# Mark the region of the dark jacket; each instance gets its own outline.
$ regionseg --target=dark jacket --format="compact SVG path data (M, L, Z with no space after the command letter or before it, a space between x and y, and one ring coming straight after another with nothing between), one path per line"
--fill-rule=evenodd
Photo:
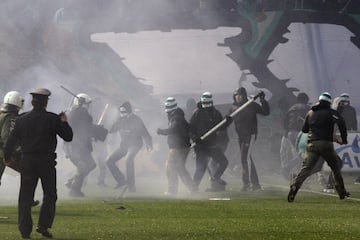
M169 148L173 149L177 149L189 147L190 146L189 125L185 118L183 109L178 108L173 111L171 111L168 115L168 126L170 126L166 129L159 129L159 134L168 136L167 137L167 141Z
M357 124L358 126L356 112L355 108L350 105L343 105L338 107L338 111L344 119L346 126L347 130L350 130L357 131Z
M190 132L192 140L196 141L207 132L224 119L221 114L215 107L202 108L200 103L198 104L198 109L194 113L189 122L190 128ZM204 148L212 147L216 147L217 143L217 135L215 131L214 133L209 136L202 141L196 146L201 147L206 147ZM227 127L226 123L219 131Z
M286 132L290 131L294 131L298 132L301 131L303 125L305 120L305 117L308 112L311 108L309 105L302 103L297 103L292 106L289 109L285 117L284 122L284 128Z
M339 112L335 110L330 108L330 103L324 101L320 101L317 105L312 106L310 111L307 113L304 124L301 130L305 133L308 133L308 137L309 141L322 140L333 141L334 124L338 125L342 140L345 143L347 143L347 133L345 123Z
M121 144L122 144L128 147L132 146L136 146L141 147L143 144L143 139L147 147L152 147L152 139L141 118L133 113L132 113L126 117L120 117L114 124L110 130L110 133L119 131L120 132L121 140Z
M69 123L72 127L74 132L74 140L70 143L72 147L72 151L84 151L84 150L92 152L93 148L92 145L93 139L97 139L97 125L93 124L93 119L86 108L82 107L78 107L71 110L68 115L68 119Z
M267 101L264 98L261 102L261 105L255 102L250 103L247 107L242 110L236 115L233 118L233 119L235 126L236 131L240 139L243 137L251 135L257 135L257 114L261 114L265 116L269 115L270 111L269 105ZM236 109L240 107L245 103L247 102L247 99L239 103L235 102L234 102L232 107L230 110L231 113L235 111Z
M23 154L51 154L55 152L57 144L57 135L66 141L71 141L73 137L72 129L68 123L61 121L59 115L47 111L43 109L33 109L33 110L22 115L17 118L15 124L13 131L11 131L9 138L5 145L4 150L5 159L10 159L15 146L17 146L17 142L21 147Z
M8 111L4 109L3 108L0 112L0 161L3 161L4 157L4 153L3 150L4 146L7 141L11 131L13 130L15 123L16 119L19 115L17 110L12 111ZM19 147L16 147L16 159L18 160L21 153Z

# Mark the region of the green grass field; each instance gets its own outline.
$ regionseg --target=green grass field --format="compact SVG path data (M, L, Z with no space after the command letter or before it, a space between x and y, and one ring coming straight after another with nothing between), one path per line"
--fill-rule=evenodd
M89 197L84 199L73 199L59 198L54 226L51 230L56 239L78 240L83 239L132 239L231 239L360 239L360 196L359 185L347 184L347 188L352 194L352 198L341 201L335 194L322 194L319 190L319 186L315 183L308 185L311 190L303 190L299 192L293 204L286 201L287 189L285 184L281 185L276 182L271 184L264 184L264 190L259 192L241 192L238 180L229 183L228 191L220 193L202 193L196 196L188 196L182 188L182 193L176 198L164 198L161 192L154 192L141 187L146 181L138 182L138 193L129 193L121 197L110 188L105 189L93 188L88 185L85 190ZM8 219L0 219L0 239L21 239L17 228L17 211L15 203L10 204L7 200L1 200L0 215ZM34 207L33 212L34 223L36 224L39 211L39 207ZM32 232L32 239L43 239L38 233ZM218 200L208 200L212 198L218 198ZM270 182L265 179L263 182Z

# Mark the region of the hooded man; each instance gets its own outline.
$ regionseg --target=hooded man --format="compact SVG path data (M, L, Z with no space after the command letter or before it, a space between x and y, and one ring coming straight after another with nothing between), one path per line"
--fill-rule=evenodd
M174 196L178 193L178 176L187 188L190 193L197 191L197 187L194 183L189 173L186 168L186 161L188 154L190 150L190 146L189 125L185 118L184 113L182 109L178 107L176 100L172 97L168 97L165 102L165 112L167 113L168 121L168 128L164 129L158 129L157 132L159 135L163 135L167 136L167 141L169 149L168 159L166 163L166 173L168 180L168 191L164 194Z
M120 113L120 117L113 125L109 132L112 133L119 132L121 137L121 141L120 145L107 159L106 163L112 175L117 183L115 189L119 188L125 185L128 187L128 191L132 192L136 192L135 179L135 172L134 161L137 154L143 145L144 141L148 151L151 151L153 147L152 142L152 138L144 124L143 120L140 117L133 113L131 103L126 101L119 107ZM116 164L122 158L127 155L126 162L126 179L122 172L121 172Z
M258 129L257 124L257 113L265 116L269 115L270 111L269 105L265 98L265 94L262 92L259 97L261 105L255 102L253 102L233 117L235 126L235 129L238 136L238 142L239 142L242 173L242 177L243 185L242 190L245 191L252 189L253 190L257 190L261 189L256 169L254 163L250 158L250 172L249 174L248 156L251 158L251 155L249 153L249 149L251 145L255 141L257 134ZM230 112L234 112L238 108L240 107L248 101L247 90L243 87L242 87L235 90L233 97L234 102Z

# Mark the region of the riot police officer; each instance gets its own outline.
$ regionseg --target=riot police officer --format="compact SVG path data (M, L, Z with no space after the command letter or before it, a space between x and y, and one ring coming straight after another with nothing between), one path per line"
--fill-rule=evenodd
M3 148L9 136L11 131L14 127L15 123L15 119L18 117L20 109L22 109L24 103L24 99L19 92L15 91L10 91L4 96L4 100L0 110L0 186L1 184L1 180L3 173L5 169L4 158ZM18 164L18 161L21 155L19 146L16 150L16 154L14 154L14 161L6 163L16 171L20 171Z
M93 139L104 141L108 131L99 125L93 124L93 119L89 112L89 107L92 101L89 95L83 93L79 93L74 98L72 107L69 113L69 122L74 131L74 138L72 142L64 145L66 155L75 166L76 168L76 174L65 184L70 190L69 195L72 197L84 197L84 194L81 190L84 180L89 174L93 170L96 168L96 164L92 155L93 147L92 145Z
M4 96L4 100L0 110L0 186L1 184L1 180L3 173L5 169L5 165L3 149L4 145L8 138L11 132L14 127L16 118L19 116L19 111L23 108L24 102L24 98L19 92L15 91L10 91ZM21 150L20 146L17 146L15 151L13 155L13 159L10 160L5 164L9 167L18 172L20 172L20 168L19 163L21 156ZM32 206L37 206L40 202L37 200L33 202Z

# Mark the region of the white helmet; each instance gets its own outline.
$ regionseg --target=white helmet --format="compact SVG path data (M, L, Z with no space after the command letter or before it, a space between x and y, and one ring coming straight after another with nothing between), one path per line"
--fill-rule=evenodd
M19 108L20 110L23 107L24 103L24 99L20 93L16 91L9 91L4 97L3 103L6 104L10 104L15 106Z
M80 106L84 104L89 104L93 101L92 100L89 95L88 95L84 93L80 93L78 94L77 94L73 101L73 105L76 106Z

